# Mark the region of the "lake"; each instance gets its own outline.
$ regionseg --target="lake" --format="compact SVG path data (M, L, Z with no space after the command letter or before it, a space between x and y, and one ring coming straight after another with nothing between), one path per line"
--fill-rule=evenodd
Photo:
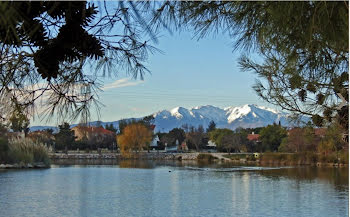
M0 216L131 216L199 216L277 216L324 216L341 217L348 216L348 189L348 168L318 168L306 167L290 168L268 167L250 167L219 164L198 165L197 163L124 161L111 165L102 165L54 166L50 169L32 170L12 170L0 171Z

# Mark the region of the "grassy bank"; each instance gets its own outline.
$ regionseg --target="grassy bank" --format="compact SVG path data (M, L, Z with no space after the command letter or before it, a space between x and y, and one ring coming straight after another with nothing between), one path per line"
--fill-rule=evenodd
M289 165L314 165L318 163L332 164L337 163L344 164L348 164L349 160L349 154L346 152L332 153L325 156L321 154L311 152L295 153L289 153L268 152L260 154L258 158L256 158L252 155L242 154L227 154L222 156L235 161L242 161L240 160L249 161L256 161L264 165L270 164Z
M2 152L1 159L1 163L8 164L17 164L26 165L30 164L33 165L38 164L42 164L46 166L50 166L50 160L48 152L49 152L47 146L43 144L34 142L30 139L27 138L23 139L15 139L9 140L4 149L7 151Z
M317 153L308 152L304 152L302 153L264 153L260 155L259 159L262 164L273 163L281 164L294 165L309 165L319 163L335 163L348 164L349 158L349 154L344 152L338 153L333 153L326 155L319 154Z
M206 161L210 162L215 160L218 159L214 156L208 153L199 153L197 157L197 160L200 161Z

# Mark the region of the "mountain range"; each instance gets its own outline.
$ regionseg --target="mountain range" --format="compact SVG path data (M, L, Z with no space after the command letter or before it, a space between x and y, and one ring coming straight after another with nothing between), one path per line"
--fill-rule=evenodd
M261 106L250 104L236 107L232 106L224 108L221 108L210 105L195 107L188 109L182 107L178 107L168 110L163 110L153 114L155 127L155 132L167 132L176 127L181 127L186 124L190 126L198 127L201 124L205 129L212 120L216 123L217 128L226 128L234 130L239 127L246 128L253 128L266 126L275 123L279 123L283 126L291 126L296 124L292 124L289 113L279 112L273 109ZM113 124L115 128L118 128L119 121L105 122L99 122L95 121L88 124L95 126L99 124L103 126L107 124ZM30 131L42 130L45 129L50 128L57 132L57 127L47 126L34 126L30 127ZM77 126L74 123L72 127ZM131 120L131 118L126 120Z

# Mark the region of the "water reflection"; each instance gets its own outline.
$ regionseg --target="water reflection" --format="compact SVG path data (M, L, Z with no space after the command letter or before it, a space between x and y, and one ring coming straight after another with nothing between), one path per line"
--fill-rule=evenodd
M4 171L0 172L0 216L169 216L307 216L346 216L348 212L348 170L344 168L283 168L249 167L234 165L171 161L167 162L147 161L117 161L105 167L101 162L94 166L81 165L72 167L64 166L55 166L51 169L45 170L24 170Z

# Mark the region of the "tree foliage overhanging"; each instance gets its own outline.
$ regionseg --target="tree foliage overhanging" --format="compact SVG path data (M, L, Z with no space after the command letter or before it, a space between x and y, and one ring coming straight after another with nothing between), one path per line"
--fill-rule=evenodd
M234 48L244 48L244 52L239 61L241 68L246 71L254 71L262 80L256 82L254 89L261 98L268 102L279 106L294 113L311 116L315 124L319 126L336 118L340 120L348 120L348 106L344 106L339 112L338 107L341 103L339 93L348 101L348 66L349 62L348 41L349 35L348 31L349 9L347 1L330 2L320 1L290 2L231 2L227 1L181 2L166 1L162 3L154 14L153 22L157 28L164 26L179 28L193 28L199 39L210 33L221 31L228 33L235 42ZM257 58L248 58L249 51L253 52ZM342 124L347 128L346 122Z
M146 32L153 39L155 31L162 28L193 29L199 38L203 37L212 32L222 31L227 33L235 40L234 48L244 48L245 52L240 59L239 64L243 70L255 72L262 80L257 82L254 88L259 96L269 102L292 112L311 116L315 124L320 126L337 118L342 125L348 128L348 106L344 106L339 112L340 94L348 101L348 8L348 1L330 2L318 1L292 2L265 2L193 1L127 2L121 1L117 3L102 2L98 7L86 2L1 2L0 41L1 39L0 110L7 111L17 103L26 108L32 108L37 100L46 94L45 105L41 105L50 115L56 112L64 116L76 117L83 112L84 117L88 116L90 105L96 101L96 93L98 86L95 73L91 76L87 74L85 69L87 65L95 65L100 72L110 71L113 66L123 67L134 76L141 75L147 70L143 64L149 52L154 50L142 37ZM150 21L154 28L152 30L143 17L150 15ZM259 58L248 58L249 51ZM43 85L37 85L44 80Z
M89 109L91 105L100 106L97 96L100 86L98 78L108 73L113 75L122 70L136 78L139 76L143 78L144 73L148 71L144 64L149 53L156 50L150 45L150 41L155 38L143 20L141 11L136 10L134 2L97 2L98 6L85 1L73 2L53 2L49 1L33 2L0 2L0 53L1 57L0 64L0 113L1 119L7 119L13 108L17 106L24 108L26 113L33 115L34 111L44 112L48 115L57 114L64 118L68 117L72 119L80 117L85 118L89 116ZM148 36L149 40L144 40Z

